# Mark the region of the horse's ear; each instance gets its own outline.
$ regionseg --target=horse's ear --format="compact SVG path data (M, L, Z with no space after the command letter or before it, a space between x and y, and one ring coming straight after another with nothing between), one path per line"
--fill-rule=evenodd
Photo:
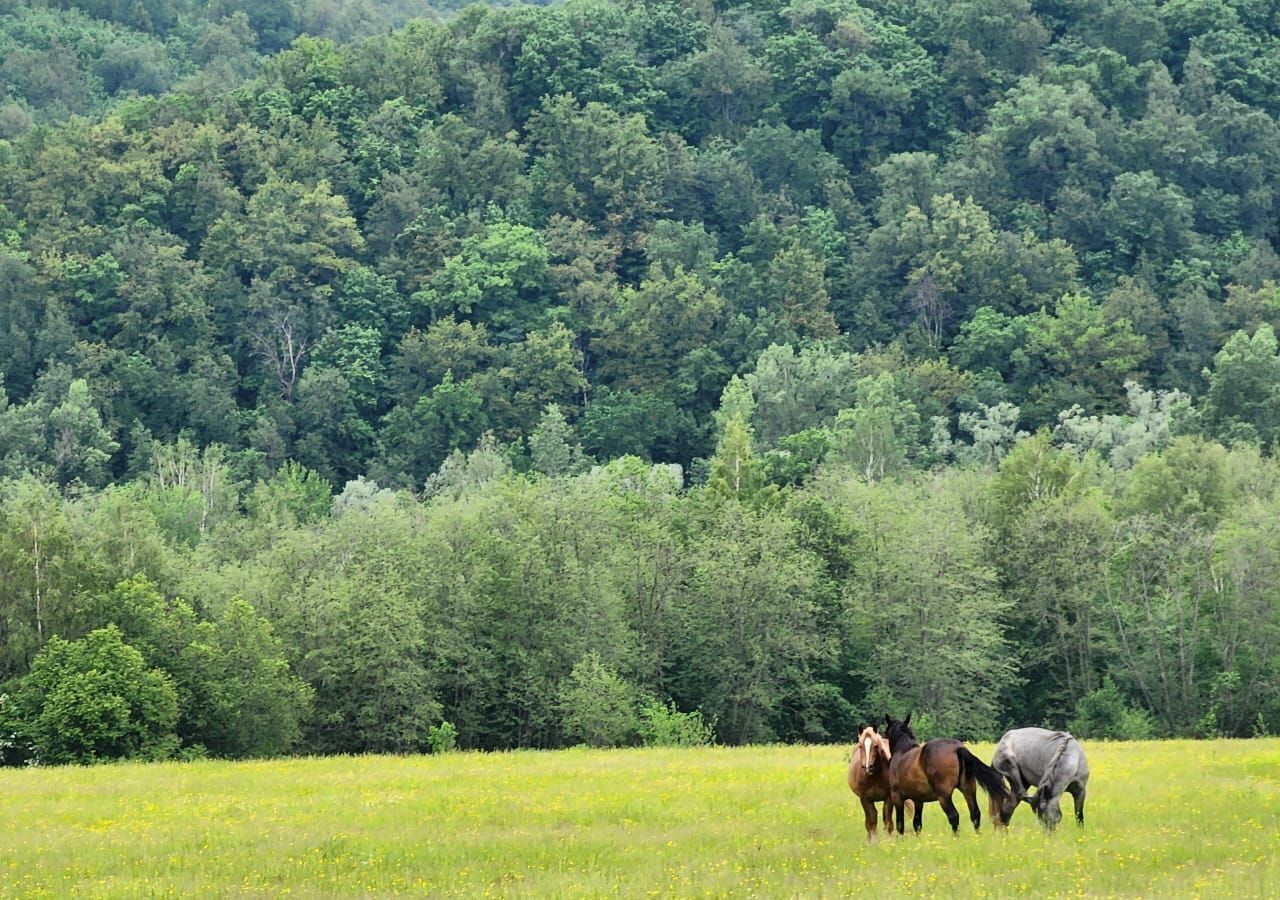
M891 725L892 721L888 713L885 712L884 719L886 726Z
M911 719L913 713L909 712L903 722L904 726L909 726Z

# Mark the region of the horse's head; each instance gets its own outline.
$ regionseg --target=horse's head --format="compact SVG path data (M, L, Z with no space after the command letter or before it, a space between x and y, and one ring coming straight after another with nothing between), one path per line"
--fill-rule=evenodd
M1056 829L1062 819L1060 804L1060 797L1052 795L1049 791L1038 791L1027 800L1031 806L1044 827L1049 830Z
M905 740L912 744L917 743L914 733L910 729L911 714L909 713L904 720L893 719L886 712L885 717L885 733L888 745L892 748L898 747Z
M1009 823L1013 814L1018 808L1022 802L1032 803L1032 798L1025 796L1019 797L1015 791L1014 792L1006 779L1006 785L1008 792L1000 807L1000 816L1002 825L1007 826Z
M862 768L865 774L870 774L881 759L888 763L892 755L888 742L884 736L877 733L874 725L869 725L862 728L857 740L858 746L862 752Z

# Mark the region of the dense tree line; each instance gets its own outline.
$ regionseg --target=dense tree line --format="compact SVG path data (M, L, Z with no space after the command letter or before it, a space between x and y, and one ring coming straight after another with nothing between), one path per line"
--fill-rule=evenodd
M701 711L723 741L844 737L855 711L912 703L938 724L976 736L1012 720L1133 734L1250 733L1276 721L1276 606L1268 532L1280 406L1276 16L1264 3L710 2L572 0L552 7L468 8L441 19L407 21L415 3L0 3L0 540L0 671L11 756L165 755L185 746L223 755L417 748L447 719L464 746L542 746L639 734L635 710ZM117 697L91 715L114 738L100 750L46 747L96 695ZM595 685L618 720L607 729L581 712ZM940 678L912 678L927 655Z
M1045 432L1019 439L996 464L953 467L908 479L867 480L855 445L839 445L803 487L779 487L738 414L729 419L703 486L686 487L677 468L626 457L586 469L555 410L543 418L531 472L517 473L494 442L451 457L421 498L356 479L335 497L315 474L293 463L253 487L235 481L221 453L184 444L158 453L149 472L135 482L69 498L32 477L8 482L0 502L0 560L5 586L0 614L0 676L9 683L0 711L8 759L58 761L195 752L224 755L425 750L433 727L450 722L462 747L495 748L631 742L642 733L644 706L699 715L723 742L847 739L857 721L881 709L913 708L935 730L981 738L1013 723L1065 724L1092 736L1263 734L1280 718L1280 606L1274 598L1280 567L1280 465L1256 451L1165 433L1129 464L1111 463ZM1150 424L1151 411L1125 421L1131 433Z

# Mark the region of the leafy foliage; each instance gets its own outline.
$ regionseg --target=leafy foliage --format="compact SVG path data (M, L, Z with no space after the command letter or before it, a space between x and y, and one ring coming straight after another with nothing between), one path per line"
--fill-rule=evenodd
M701 746L711 744L714 738L714 724L707 722L699 711L680 712L673 703L664 704L653 697L641 704L639 712L640 722L638 729L642 743L646 746Z
M1154 734L1154 725L1149 714L1142 709L1129 706L1112 681L1106 680L1103 685L1081 699L1076 718L1071 720L1070 727L1073 732L1084 738L1107 738L1121 740L1141 740L1151 738Z
M158 759L168 756L178 745L173 731L178 715L177 693L170 678L162 670L146 669L141 652L123 642L119 629L111 625L72 642L54 636L33 661L31 670L12 699L12 711L5 726L26 740L35 759L50 763L82 763L119 758Z
M758 3L574 0L548 7L473 7L438 17L416 0L0 4L0 678L30 728L43 713L33 675L39 655L115 626L125 649L106 654L128 684L162 670L177 695L172 733L188 753L421 751L446 717L464 748L631 741L638 698L701 713L724 742L844 737L859 706L912 705L938 727L981 736L1005 723L1148 715L1157 734L1240 733L1278 720L1274 528L1280 411L1277 24L1265 11L1238 4ZM48 758L169 752L157 735L63 747ZM107 707L86 714L103 735L117 728Z
M637 729L636 698L633 689L618 677L617 673L603 662L594 650L574 665L560 691L561 722L569 741L579 741L593 747L610 747L626 743Z

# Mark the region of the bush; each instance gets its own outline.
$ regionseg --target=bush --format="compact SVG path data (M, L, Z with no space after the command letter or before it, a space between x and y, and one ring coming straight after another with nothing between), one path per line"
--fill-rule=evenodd
M701 711L680 712L673 701L665 704L656 698L650 698L641 705L640 712L639 735L644 746L705 746L714 742L714 723L706 721Z
M19 765L30 756L26 742L18 729L19 725L16 721L16 714L10 695L0 691L0 766Z
M1242 680L1238 672L1230 670L1215 674L1209 686L1210 705L1198 722L1196 728L1196 736L1203 738L1219 738L1235 736L1228 724L1229 713L1236 715L1241 705L1239 696Z
M635 708L635 691L614 670L603 662L594 650L579 660L563 684L560 695L561 724L567 737L593 747L612 747L627 743L635 733L638 725Z
M1109 676L1104 679L1103 685L1081 699L1077 705L1076 716L1069 724L1070 730L1080 738L1107 738L1119 740L1138 740L1149 739L1155 736L1156 728L1150 713L1140 707L1130 705Z
M443 720L439 726L428 727L427 740L431 753L435 754L455 751L457 747L457 729L453 724Z
M54 636L36 657L12 700L13 710L5 716L34 758L44 763L85 763L114 759L163 759L173 754L179 744L174 731L178 716L177 693L168 675L159 670L146 668L140 651L124 643L119 630L113 624L72 642Z

